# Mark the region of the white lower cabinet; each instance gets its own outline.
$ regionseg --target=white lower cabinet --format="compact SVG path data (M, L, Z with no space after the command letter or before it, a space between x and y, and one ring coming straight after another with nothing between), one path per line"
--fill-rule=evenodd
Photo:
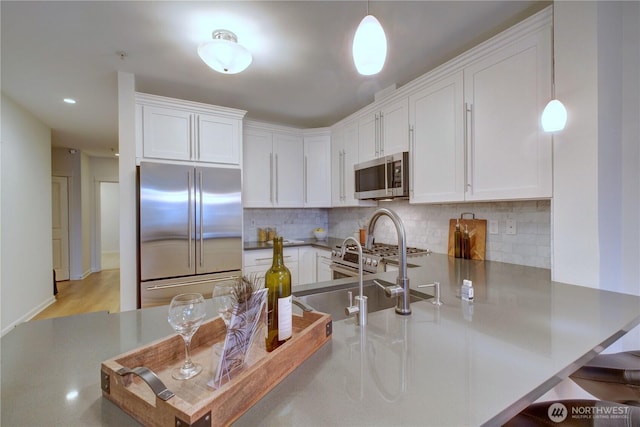
M307 284L332 280L332 270L328 267L331 262L330 255L331 251L327 249L316 248L309 246L304 247L299 247L299 284Z
M290 270L293 286L332 280L332 272L329 267L330 262L330 249L323 249L310 246L302 246L298 247L284 247L283 254L285 266ZM243 275L248 276L255 274L262 279L272 265L273 255L273 249L244 250L243 259Z
M248 277L254 274L263 279L267 271L271 268L273 260L273 249L259 249L255 250L244 251L243 258L243 275ZM291 274L291 283L292 287L299 285L298 260L298 247L294 248L283 248L283 256L285 265L289 270Z

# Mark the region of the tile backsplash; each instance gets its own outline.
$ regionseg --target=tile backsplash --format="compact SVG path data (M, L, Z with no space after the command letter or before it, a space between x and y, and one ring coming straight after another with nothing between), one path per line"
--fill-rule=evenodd
M257 228L275 227L279 235L287 239L314 238L313 231L316 228L320 228L328 229L328 213L329 209L262 209L246 208L244 211L244 240L248 242L253 242L257 241Z
M474 212L477 219L487 219L487 236L486 259L496 261L545 268L550 268L551 231L550 222L550 200L426 205L411 205L405 200L400 201L381 202L379 207L387 207L395 211L404 222L408 246L427 248L437 253L447 253L449 219L459 217L462 212ZM365 226L368 219L376 208L366 208L296 209L244 209L244 229L246 241L257 241L257 227L276 226L279 234L287 238L313 238L312 230L317 227L328 228L329 236L340 238L352 235L361 227ZM376 241L395 244L397 240L395 228L388 218L381 216L376 226L375 235ZM506 234L506 220L514 220L516 225L516 234ZM489 221L497 221L499 231L495 234L490 234Z

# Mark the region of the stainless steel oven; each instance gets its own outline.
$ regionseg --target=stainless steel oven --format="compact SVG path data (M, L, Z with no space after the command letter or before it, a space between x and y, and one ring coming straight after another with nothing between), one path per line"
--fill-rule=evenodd
M343 252L342 247L337 247L332 250L331 257L332 262L329 268L333 271L333 280L350 277L357 277L359 269L359 254L355 245L348 245ZM388 259L396 258L398 255L398 249L397 245L380 244L375 244L371 249L363 248L363 276L374 274L386 271L386 264ZM430 253L430 250L411 247L407 249L407 255L412 256L426 254Z
M403 152L396 154L382 157L365 162L360 163L354 166L355 178L355 197L358 199L373 199L406 198L409 196L409 173L408 169L409 159L409 152Z

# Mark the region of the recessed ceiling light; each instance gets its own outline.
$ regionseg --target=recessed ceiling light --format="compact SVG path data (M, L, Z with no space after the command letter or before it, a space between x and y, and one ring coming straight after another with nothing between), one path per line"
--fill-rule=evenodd
M71 104L76 104L76 100L71 98L65 98L62 100L66 103Z

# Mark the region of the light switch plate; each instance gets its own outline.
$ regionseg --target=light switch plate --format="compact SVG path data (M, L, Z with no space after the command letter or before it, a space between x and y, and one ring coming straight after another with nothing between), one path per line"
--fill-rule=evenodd
M499 232L499 224L497 220L490 220L489 223L489 234L498 234Z
M516 221L512 219L506 221L506 234L510 235L514 235L517 233L516 228Z

